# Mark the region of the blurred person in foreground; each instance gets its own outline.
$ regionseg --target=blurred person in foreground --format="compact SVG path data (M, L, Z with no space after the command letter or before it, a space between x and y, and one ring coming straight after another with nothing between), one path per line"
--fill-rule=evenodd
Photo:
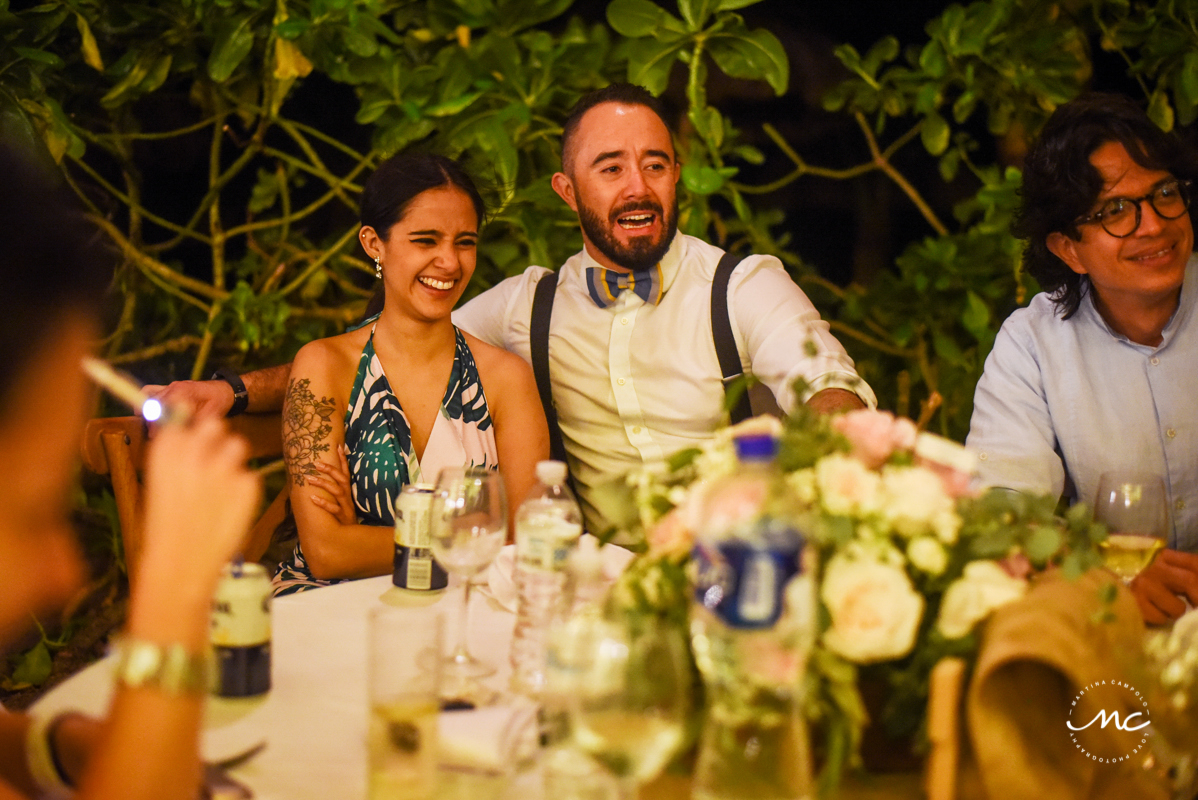
M632 470L708 440L727 418L723 377L712 332L711 304L715 271L724 251L700 239L679 233L676 186L682 171L662 104L644 88L629 84L614 84L581 97L563 125L561 171L552 176L552 188L577 214L584 247L560 266L548 336L548 380L565 450L589 532L602 534L611 526L599 506L602 487ZM819 313L775 256L749 255L740 260L728 281L726 302L740 367L764 381L785 412L802 403L827 413L876 405L876 399ZM492 288L453 312L453 322L466 332L532 362L532 308L537 286L552 270L536 265ZM172 383L163 396L181 396L218 413L277 408L282 399L286 367L245 375L245 392L236 393L222 381ZM798 377L807 382L801 397L791 389Z
M204 660L211 598L222 569L245 535L260 498L259 479L245 467L246 445L226 433L218 419L200 419L191 424L164 425L149 452L146 471L145 550L131 596L112 705L105 722L69 713L49 720L0 711L0 800L77 788L76 797L130 800L194 800L200 785L198 734L206 685ZM0 175L5 175L5 190L0 197L0 397L0 504L5 510L0 516L0 654L32 625L31 615L54 611L80 587L85 577L69 516L80 434L94 406L95 394L78 365L100 335L97 304L111 277L111 265L70 196L58 190L23 153L0 141Z
M1182 614L1188 602L1198 605L1198 378L1198 263L1192 256L1194 238L1189 209L1198 176L1198 156L1176 136L1161 131L1133 101L1121 96L1091 92L1057 108L1026 157L1016 233L1027 241L1023 265L1045 290L1004 322L977 387L967 445L977 453L982 484L1049 494L1092 505L1102 472L1132 468L1165 476L1171 525L1166 548L1131 586L1146 621L1159 624Z

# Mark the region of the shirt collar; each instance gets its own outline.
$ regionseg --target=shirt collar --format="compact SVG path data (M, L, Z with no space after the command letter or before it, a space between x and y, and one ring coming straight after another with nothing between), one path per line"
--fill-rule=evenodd
M1194 304L1198 301L1198 254L1192 254L1188 261L1177 307L1162 331L1162 341L1157 347L1151 347L1135 343L1122 334L1112 329L1094 304L1094 290L1091 284L1087 286L1087 296L1083 299L1082 310L1101 328L1114 338L1126 342L1134 347L1154 351L1166 348L1177 330L1181 328L1192 313Z

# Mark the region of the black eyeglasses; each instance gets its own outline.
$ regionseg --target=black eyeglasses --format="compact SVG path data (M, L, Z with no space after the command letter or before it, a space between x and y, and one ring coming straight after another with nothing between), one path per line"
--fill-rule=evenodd
M1160 218L1172 220L1186 213L1189 203L1189 189L1192 181L1171 179L1160 184L1150 193L1138 198L1127 198L1119 197L1108 200L1099 211L1078 219L1075 224L1099 223L1107 233L1117 238L1122 238L1132 235L1139 227L1142 221L1141 203L1146 200Z

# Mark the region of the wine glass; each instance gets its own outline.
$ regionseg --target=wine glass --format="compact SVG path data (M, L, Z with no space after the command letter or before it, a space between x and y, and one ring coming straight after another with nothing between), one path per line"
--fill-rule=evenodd
M622 800L635 799L639 785L655 777L682 746L691 694L691 676L684 639L678 628L656 620L644 618L596 619L571 631L570 642L557 641L551 659L573 661L569 666L575 674L569 708L569 725L574 744L606 767L615 776Z
M456 643L444 666L451 687L471 686L471 680L495 673L495 667L480 661L468 653L467 638L471 578L485 569L494 559L504 544L508 519L505 489L500 475L495 471L473 467L443 469L438 478L431 507L431 544L434 557L449 572L463 578L463 600Z
M1095 501L1094 520L1105 524L1109 531L1108 539L1098 545L1106 566L1127 584L1151 564L1157 553L1164 548L1167 536L1168 520L1164 481L1159 475L1116 471L1101 474Z

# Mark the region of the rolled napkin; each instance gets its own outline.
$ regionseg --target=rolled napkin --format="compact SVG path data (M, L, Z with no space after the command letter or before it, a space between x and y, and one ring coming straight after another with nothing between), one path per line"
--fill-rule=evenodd
M442 712L438 719L440 766L448 768L487 772L508 772L518 763L534 754L537 746L537 708L530 702L507 706L498 706Z
M960 785L962 797L983 797L992 800L1110 798L1167 799L1168 791L1155 773L1143 769L1147 746L1132 754L1149 729L1138 734L1094 722L1081 731L1067 727L1067 722L1081 728L1094 718L1096 710L1116 712L1126 726L1131 714L1136 725L1143 721L1145 707L1136 696L1137 689L1143 698L1149 691L1142 670L1143 623L1132 595L1110 573L1097 569L1073 581L1054 574L1040 579L1023 598L998 609L985 627L966 701L966 723L969 735L968 765ZM1102 602L1104 587L1114 584L1117 593L1112 604Z
M488 568L479 586L483 593L489 596L502 608L513 613L517 612L518 594L514 579L514 573L516 558L516 544L504 546ZM606 544L600 550L603 560L603 576L609 583L614 581L623 571L634 556L632 552L622 547L612 544ZM588 534L583 534L584 537L595 538Z

